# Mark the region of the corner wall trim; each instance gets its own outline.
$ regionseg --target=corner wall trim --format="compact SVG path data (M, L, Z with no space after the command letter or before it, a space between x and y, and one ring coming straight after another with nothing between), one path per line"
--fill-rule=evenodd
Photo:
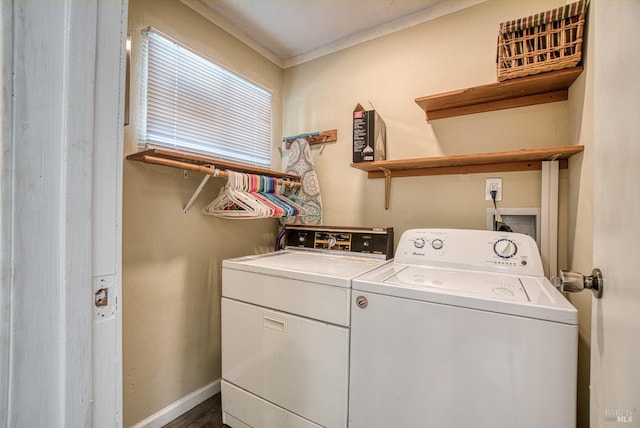
M143 420L132 427L134 428L160 428L213 396L220 392L220 379L215 381L185 396Z
M546 161L542 162L541 197L541 236L540 245L542 261L547 277L550 278L558 274L558 203L559 181L559 161Z

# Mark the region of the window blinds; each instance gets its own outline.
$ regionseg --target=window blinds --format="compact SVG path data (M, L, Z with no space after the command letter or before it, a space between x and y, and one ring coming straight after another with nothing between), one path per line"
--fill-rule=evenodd
M147 121L141 125L145 142L152 145L206 154L224 159L262 167L270 167L271 143L271 93L264 89L198 55L183 46L153 30L146 30L143 94L145 100L141 117Z

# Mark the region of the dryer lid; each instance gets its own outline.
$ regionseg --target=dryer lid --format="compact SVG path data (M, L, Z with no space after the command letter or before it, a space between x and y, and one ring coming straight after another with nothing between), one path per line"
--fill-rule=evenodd
M381 259L356 256L347 254L340 255L293 250L285 250L266 254L223 260L223 269L232 269L319 283L324 284L345 287L350 287L352 279L379 266L391 262Z

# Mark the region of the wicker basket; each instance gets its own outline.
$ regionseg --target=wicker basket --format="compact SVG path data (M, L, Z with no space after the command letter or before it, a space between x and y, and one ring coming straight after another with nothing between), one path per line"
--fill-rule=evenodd
M583 0L562 7L519 19L501 23L498 39L497 74L498 81L502 81L515 78L557 70L574 67L581 61L583 34L587 1Z

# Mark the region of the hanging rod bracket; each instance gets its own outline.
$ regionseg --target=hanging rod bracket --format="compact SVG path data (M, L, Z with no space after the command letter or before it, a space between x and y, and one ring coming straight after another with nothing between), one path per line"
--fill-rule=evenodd
M197 188L192 196L183 209L183 213L186 214L197 198L210 178L213 176L217 176L216 172L219 171L212 165L204 165L203 167L211 168L215 171L214 174L205 174L200 184Z

